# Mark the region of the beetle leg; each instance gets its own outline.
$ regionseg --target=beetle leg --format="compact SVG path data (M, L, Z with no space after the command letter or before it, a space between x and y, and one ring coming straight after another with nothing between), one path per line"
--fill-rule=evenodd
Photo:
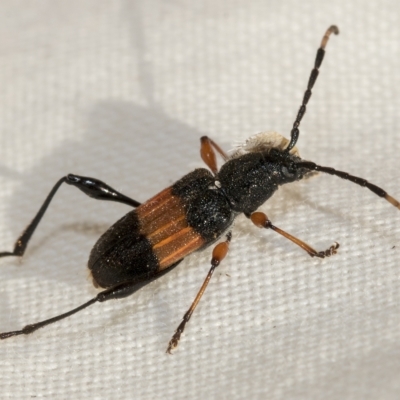
M218 168L216 158L215 150L220 154L226 162L228 158L228 155L211 139L206 136L202 136L200 140L201 140L201 148L200 153L202 158L205 163L211 170L214 174L218 174Z
M218 244L215 247L212 254L211 267L203 283L192 304L184 316L176 331L170 341L166 352L170 354L178 345L181 335L183 332L187 323L190 319L194 311L206 289L215 269L225 257L229 249L229 245L232 235L230 231L226 236L226 241Z
M45 200L38 212L34 218L17 240L15 244L12 252L0 252L0 257L11 256L22 256L24 253L30 239L41 220L55 194L63 182L78 188L87 195L98 200L106 200L120 202L135 207L139 207L140 203L120 193L101 181L93 178L85 177L70 174L65 177L61 178L55 185Z
M168 272L179 264L183 260L179 260L170 267L151 277L145 276L137 280L120 284L105 290L97 294L97 296L78 307L70 311L46 320L25 326L23 329L15 331L0 333L0 339L6 339L13 336L23 335L29 334L43 327L66 318L84 309L97 302L103 302L114 299L120 299L131 295L144 286Z
M261 212L256 212L251 214L250 218L254 225L261 228L268 228L273 230L291 241L303 249L312 257L316 257L323 258L331 256L337 253L337 249L339 248L339 243L335 242L330 248L324 251L317 251L306 243L275 226L272 223L268 218L266 214Z
M122 284L110 289L100 292L98 295L82 305L70 311L49 319L39 322L32 324L26 325L23 329L15 331L0 333L0 339L5 339L14 336L25 334L29 334L43 327L68 317L84 309L97 302L103 302L110 299L114 299L126 297L130 295L136 291L136 287L134 287L138 285L138 282L128 283Z

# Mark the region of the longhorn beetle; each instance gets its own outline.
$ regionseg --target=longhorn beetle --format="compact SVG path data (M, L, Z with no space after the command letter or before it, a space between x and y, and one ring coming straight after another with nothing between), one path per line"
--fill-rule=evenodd
M265 213L256 211L281 185L300 180L316 172L331 174L367 188L400 210L400 203L382 189L358 177L301 159L295 145L299 136L299 127L316 81L330 35L339 33L337 26L331 26L323 36L300 108L292 128L290 141L275 133L263 133L253 136L240 148L229 156L213 141L205 136L201 138L201 157L211 171L201 168L188 174L169 187L142 204L118 192L100 180L70 174L60 179L54 186L35 217L18 239L12 252L0 252L0 257L23 255L30 239L59 187L64 183L74 186L95 199L120 202L135 208L119 220L101 236L90 253L88 265L95 286L105 289L89 301L70 311L52 318L25 326L22 330L0 333L1 339L33 332L40 328L70 316L95 303L129 296L145 285L176 267L183 259L194 251L206 248L224 236L225 240L217 244L213 249L210 269L197 295L171 339L167 349L168 354L177 346L186 325L205 291L215 269L226 256L232 236L231 226L236 217L243 213L256 227L271 229L304 249L310 256L323 258L335 254L340 244L335 244L325 251L317 251L301 240L273 225ZM219 171L217 167L216 152L226 161Z

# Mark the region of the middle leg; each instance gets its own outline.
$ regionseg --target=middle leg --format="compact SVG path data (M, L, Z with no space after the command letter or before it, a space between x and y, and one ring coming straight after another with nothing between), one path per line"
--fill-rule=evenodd
M206 136L202 136L200 140L201 140L201 148L200 153L203 160L215 175L218 173L218 168L216 158L215 150L221 155L225 162L228 160L228 155L211 139Z
M225 257L227 254L229 249L229 245L232 235L230 231L226 236L226 241L217 244L212 253L211 267L201 287L192 304L184 316L174 335L173 336L170 341L166 352L171 354L171 351L177 347L181 336L184 330L187 323L190 319L194 311L206 289L210 280L215 269Z

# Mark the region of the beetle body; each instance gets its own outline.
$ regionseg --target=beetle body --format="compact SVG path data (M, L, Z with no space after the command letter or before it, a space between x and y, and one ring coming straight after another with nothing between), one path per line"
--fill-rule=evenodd
M104 288L108 288L124 282L135 280L142 281L150 278L167 269L190 253L205 246L209 240L210 234L210 224L201 225L193 216L193 207L200 209L205 206L202 195L204 190L214 196L209 200L208 205L212 205L215 211L212 215L218 220L219 224L212 226L212 235L219 237L230 223L230 211L224 196L217 196L208 187L213 181L212 175L206 169L199 169L187 175L171 187L167 188L126 215L107 230L95 245L90 255L88 266L91 272L95 284Z
M167 353L177 346L186 325L205 291L215 269L227 254L232 237L231 226L238 215L243 213L257 227L273 230L306 251L310 256L323 258L335 254L340 244L336 243L324 251L317 251L306 243L272 224L267 215L256 210L273 195L280 185L300 180L319 172L336 176L368 189L400 210L400 203L381 188L359 177L311 162L302 160L295 146L299 137L299 127L312 93L325 52L325 48L331 33L338 34L338 28L332 25L324 35L314 63L303 99L292 127L290 141L275 132L255 135L229 156L214 142L206 136L201 138L201 157L210 170L198 169L188 174L143 204L118 192L100 180L70 174L62 178L56 183L32 221L16 241L13 251L0 252L0 257L23 255L30 239L58 189L64 183L74 186L92 198L123 203L135 208L118 221L98 239L90 255L88 265L95 285L105 289L89 301L70 311L52 318L26 326L22 330L0 333L0 339L31 333L45 326L68 317L95 303L129 296L143 286L174 268L181 260L191 253L209 246L225 236L225 240L215 245L212 253L210 269L192 304L185 314L168 345ZM225 161L219 171L216 158L218 152Z
M281 143L289 143L286 139L275 133L261 133L248 140L258 146L247 146L248 150L234 156L223 165L216 177L204 168L197 169L181 178L172 186L164 190L124 216L102 235L91 252L88 265L92 275L94 285L104 288L109 288L122 283L148 280L177 263L194 251L204 249L219 239L228 230L237 215L244 212L248 217L277 190L279 185L301 179L306 171L298 170L291 174L281 161L282 157L293 163L301 158L292 154L286 155L281 148ZM271 144L271 137L279 139Z

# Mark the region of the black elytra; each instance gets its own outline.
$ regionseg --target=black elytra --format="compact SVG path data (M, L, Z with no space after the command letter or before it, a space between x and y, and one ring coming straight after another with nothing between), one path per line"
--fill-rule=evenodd
M326 45L331 34L339 32L337 26L331 26L323 36L300 108L294 121L289 140L275 133L264 133L253 136L239 149L229 156L213 141L205 136L201 138L201 157L211 171L201 168L186 175L174 184L142 204L118 192L100 180L69 174L58 181L49 194L35 217L18 239L12 252L0 252L0 257L23 255L30 239L58 189L64 183L74 186L90 197L100 200L114 201L129 205L134 208L108 229L99 239L91 251L88 264L95 286L105 289L89 301L70 311L52 318L25 326L22 330L0 333L0 339L31 333L42 327L70 316L95 303L129 296L145 285L176 267L185 257L195 251L204 249L223 238L213 249L210 269L201 287L171 339L167 349L168 354L178 345L181 335L208 285L214 271L227 254L232 237L231 226L236 216L243 214L258 227L273 230L305 250L310 256L323 258L336 254L339 244L335 243L327 250L317 251L306 243L275 226L264 213L256 210L269 199L281 185L300 180L316 172L328 173L367 188L400 210L400 203L381 188L363 179L338 170L301 159L295 146L300 134L299 127L312 93L325 52ZM225 162L218 171L216 157L217 152Z

